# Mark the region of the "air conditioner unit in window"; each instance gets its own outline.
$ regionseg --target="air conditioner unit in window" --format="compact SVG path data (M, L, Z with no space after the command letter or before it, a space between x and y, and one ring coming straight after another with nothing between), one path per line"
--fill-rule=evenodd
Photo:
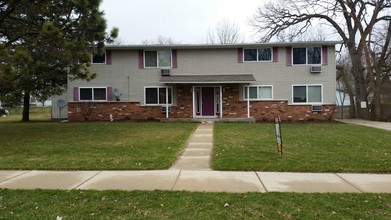
M164 76L170 76L171 74L171 73L170 69L161 69L161 75Z
M164 113L166 113L166 107L164 106L161 107L161 112ZM171 107L168 107L168 112L171 112Z
M321 73L322 70L321 66L311 66L310 68L310 72L313 73Z
M311 107L311 111L314 112L322 112L323 110L323 106L321 105L312 105Z

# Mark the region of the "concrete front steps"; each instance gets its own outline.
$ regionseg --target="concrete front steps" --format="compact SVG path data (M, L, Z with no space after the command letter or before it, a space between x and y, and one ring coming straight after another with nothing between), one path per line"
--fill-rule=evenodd
M176 162L169 170L211 170L210 164L210 160L213 146L213 123L201 123L197 128L195 132L190 137L186 147L179 158Z

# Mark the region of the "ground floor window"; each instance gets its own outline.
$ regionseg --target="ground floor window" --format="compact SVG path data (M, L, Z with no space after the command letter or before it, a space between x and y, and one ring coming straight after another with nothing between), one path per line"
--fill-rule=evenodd
M107 92L107 88L105 87L93 87L85 88L87 87L83 87L79 88L79 100L82 101L106 101L107 99L107 95L106 97Z
M250 100L269 100L273 99L273 87L270 85L257 85L253 86L244 86L244 93L243 91L244 96L244 100L247 100L248 95L247 93L249 90L249 96Z
M293 103L322 103L322 86L320 85L294 85L293 88Z
M170 87L145 87L145 104L148 105L153 105L166 104L166 95L168 91L168 104L172 104L172 88Z

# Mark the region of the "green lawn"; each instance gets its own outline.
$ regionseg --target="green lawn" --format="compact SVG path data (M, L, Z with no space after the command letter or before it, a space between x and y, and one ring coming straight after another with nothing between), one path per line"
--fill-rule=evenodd
M215 125L214 136L214 144L212 165L214 169L221 170L246 170L271 171L316 172L353 172L376 173L391 173L391 132L378 129L360 126L336 123L300 123L282 124L283 148L283 156L277 153L276 141L274 128L274 124L256 124L224 123Z
M144 192L140 191L127 192L123 191L61 191L39 190L0 190L0 219L54 219L58 216L64 219L137 219L143 218L152 219L281 219L391 219L391 194L312 194L278 193L251 193L241 194L219 193L200 193L161 191Z
M43 107L45 108L39 107L31 107L30 110L30 120L34 122L37 121L51 121L51 107ZM19 109L10 109L10 113L8 117L0 117L0 123L5 122L17 122L21 121L22 117L22 113L23 109L21 106Z
M164 169L169 168L183 148L190 134L194 131L196 124L186 123L70 123L49 122L17 123L5 122L0 124L0 169L29 169L52 170L131 170Z

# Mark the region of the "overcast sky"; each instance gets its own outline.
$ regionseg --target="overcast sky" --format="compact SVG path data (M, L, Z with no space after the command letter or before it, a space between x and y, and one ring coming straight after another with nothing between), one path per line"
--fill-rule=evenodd
M206 43L206 38L208 29L213 29L220 20L227 19L236 22L240 28L241 34L245 41L251 42L256 40L252 34L253 30L249 23L249 19L256 11L258 7L262 4L263 0L103 0L101 8L105 13L109 30L114 26L119 27L119 40L125 44L140 44L143 40L155 41L159 35L173 39L177 43Z

